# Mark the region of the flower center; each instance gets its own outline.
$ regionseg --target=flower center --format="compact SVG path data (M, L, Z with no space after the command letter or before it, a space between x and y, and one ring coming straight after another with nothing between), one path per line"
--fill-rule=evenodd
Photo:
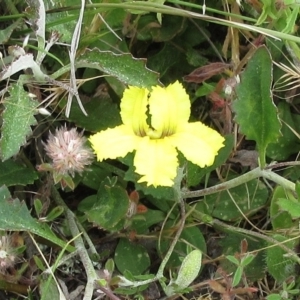
M151 138L149 139L159 139L163 137L161 133L155 130L151 129L149 129L146 133L147 136Z

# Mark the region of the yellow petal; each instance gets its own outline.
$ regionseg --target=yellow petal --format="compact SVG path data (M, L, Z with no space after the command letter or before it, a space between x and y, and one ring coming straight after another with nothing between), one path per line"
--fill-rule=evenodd
M177 152L174 146L166 139L162 139L152 140L145 136L139 144L136 153L134 160L134 165L138 174L142 175L142 178L137 182L147 182L148 185L159 186L173 186L173 179L176 177L178 164L177 156Z
M124 157L128 153L133 151L136 147L138 143L139 137L135 136L131 128L125 125L121 125L112 129L108 129L97 133L93 135L89 138L93 149L96 154L99 161L109 158L113 159L119 157Z
M223 143L225 139L216 131L200 122L193 123L188 123L184 125L179 128L176 134L169 138L172 142L177 148L188 160L197 165L201 167L209 166L213 164L215 157L220 149L224 146Z
M161 133L162 136L167 136L173 134L181 124L187 123L190 115L190 102L189 97L182 85L177 80L174 84L170 84L169 86L165 88L157 86L152 88L150 99L149 97L149 102L151 118L151 126L156 130Z
M148 130L148 126L146 122L147 118L147 113L148 97L149 91L143 88L133 87L132 86L125 90L122 98L120 108L121 106L121 117L124 124L131 127L136 135L140 136L144 136Z

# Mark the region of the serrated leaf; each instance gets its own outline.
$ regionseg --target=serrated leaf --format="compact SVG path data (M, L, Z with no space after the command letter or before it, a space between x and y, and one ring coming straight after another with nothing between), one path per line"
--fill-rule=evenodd
M32 71L36 79L39 80L44 81L46 76L45 75L41 70L37 63L35 62L32 54L26 54L20 56L14 60L11 64L5 67L0 73L0 81L6 79L19 72L20 71L30 68ZM21 85L20 81L17 85Z
M112 52L108 51L101 51L97 49L87 50L82 56L80 56L76 62L76 68L92 68L97 69L109 75L115 76L117 78L122 82L129 85L140 87L144 87L149 88L160 83L158 79L159 74L153 71L149 70L146 66L146 59L140 59L134 58L130 53L122 54L116 54Z
M15 162L12 160L7 160L4 162L0 162L0 168L1 172L0 177L0 186L4 185L8 186L19 185L24 185L31 184L35 181L34 180L38 179L38 173L34 170L28 168Z
M53 243L62 247L66 246L65 242L58 238L56 236L47 224L43 223L40 223L30 215L30 213L25 203L20 201L18 198L13 199L10 194L9 190L3 185L0 189L0 229L7 231L25 231L39 236ZM73 247L68 246L68 250L72 251Z
M26 138L31 132L31 126L36 124L36 120L34 117L35 110L39 103L30 98L20 82L15 83L9 89L10 96L5 99L4 102L5 109L3 113L3 117L2 136L0 142L0 150L1 158L3 161L9 158L18 153L20 147L26 143Z
M245 134L247 139L254 140L256 141L259 154L260 167L265 167L265 155L268 144L276 141L280 134L280 129L281 125L277 115L277 111L272 99L271 91L272 73L272 61L269 52L265 46L263 46L258 48L253 56L250 60L244 72L241 77L241 82L237 88L237 100L232 104L236 115L235 121L240 125L240 131Z

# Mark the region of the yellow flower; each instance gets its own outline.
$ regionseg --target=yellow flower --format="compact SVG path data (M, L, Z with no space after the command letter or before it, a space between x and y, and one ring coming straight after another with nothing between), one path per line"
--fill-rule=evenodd
M203 167L212 165L219 149L223 147L224 138L219 133L200 122L188 123L190 115L190 102L189 97L181 84L177 81L167 87L154 86L151 91L144 88L130 87L125 90L121 102L121 116L123 124L112 129L108 129L95 134L90 137L90 141L99 161L110 158L124 157L126 154L135 150L134 164L137 173L142 176L137 182L147 182L148 185L159 186L172 186L177 173L178 162L177 155L177 149L189 160L198 166Z

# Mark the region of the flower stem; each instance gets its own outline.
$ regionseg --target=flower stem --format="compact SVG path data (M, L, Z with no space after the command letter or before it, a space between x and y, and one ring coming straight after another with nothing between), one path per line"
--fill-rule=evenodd
M87 276L87 282L84 295L83 300L91 300L93 296L94 286L95 282L98 278L85 246L76 223L76 218L72 211L70 210L64 202L59 193L56 189L54 184L51 189L51 193L53 197L57 204L63 206L65 210L66 218L71 232L73 237L78 237L74 241L75 246L81 259L81 261L85 269Z
M246 235L250 235L261 239L266 241L275 246L277 246L284 250L285 252L289 254L289 257L299 264L300 264L300 257L291 249L284 245L284 243L280 242L273 238L265 235L258 232L253 231L229 225L217 219L213 219L211 224L219 226L224 230L225 229L235 232L238 232ZM288 242L291 240L289 239L284 242ZM297 239L300 237L296 237Z
M175 199L176 203L178 203L180 207L180 212L181 216L179 226L175 236L172 241L170 246L165 256L162 261L158 270L157 273L154 278L142 281L133 282L131 285L135 287L151 283L152 282L159 280L163 278L163 273L165 269L167 263L177 243L184 228L186 216L185 209L185 203L180 189L183 176L183 168L179 168L174 183L173 190L174 188Z
M236 187L240 185L248 182L256 178L262 177L270 180L280 185L289 190L295 191L295 184L272 171L268 169L262 169L258 167L240 176L220 184L200 190L192 191L182 192L182 198L193 198L216 193Z

